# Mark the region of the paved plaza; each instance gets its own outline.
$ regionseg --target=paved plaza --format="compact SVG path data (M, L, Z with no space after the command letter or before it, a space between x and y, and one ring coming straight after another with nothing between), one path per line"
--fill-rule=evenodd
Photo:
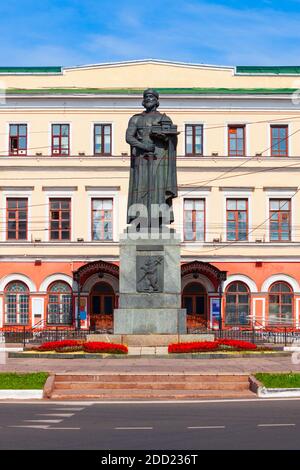
M269 372L283 372L296 371L300 372L300 364L292 364L292 357L253 358L205 359L149 358L146 357L134 358L127 357L118 359L107 358L103 359L54 359L6 358L5 363L0 364L0 372L10 371L25 372L43 371L64 373L62 372L116 372L131 373L146 372L150 373L169 372L178 372L216 373L240 373Z

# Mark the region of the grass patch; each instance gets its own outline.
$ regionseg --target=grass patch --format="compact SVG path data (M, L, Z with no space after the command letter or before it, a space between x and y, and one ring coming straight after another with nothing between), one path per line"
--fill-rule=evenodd
M43 389L45 383L49 375L48 373L42 372L36 373L26 373L22 374L14 373L0 373L0 389L5 390L9 389L14 390L36 390Z
M262 373L258 373L254 376L267 388L300 388L300 373L284 373L280 374Z

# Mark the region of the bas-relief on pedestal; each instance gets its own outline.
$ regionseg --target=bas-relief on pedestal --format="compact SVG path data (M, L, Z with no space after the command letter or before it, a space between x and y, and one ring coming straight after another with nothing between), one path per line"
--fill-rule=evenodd
M171 238L163 239L160 233L160 238L132 240L125 235L120 242L120 287L119 308L114 311L114 334L167 334L186 333L186 310L181 308L180 244L177 234L171 234Z

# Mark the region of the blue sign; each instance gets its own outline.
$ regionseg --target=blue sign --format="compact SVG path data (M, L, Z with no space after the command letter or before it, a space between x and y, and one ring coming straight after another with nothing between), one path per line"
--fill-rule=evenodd
M215 321L220 319L220 300L218 299L212 299L212 320L216 320Z
M87 316L87 312L85 311L81 311L80 314L80 320L86 320Z

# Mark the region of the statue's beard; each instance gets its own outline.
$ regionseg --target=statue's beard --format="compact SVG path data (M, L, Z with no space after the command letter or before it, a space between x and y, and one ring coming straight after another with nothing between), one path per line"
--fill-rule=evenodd
M157 106L157 103L145 103L144 105L147 112L152 112L150 111L156 110Z

